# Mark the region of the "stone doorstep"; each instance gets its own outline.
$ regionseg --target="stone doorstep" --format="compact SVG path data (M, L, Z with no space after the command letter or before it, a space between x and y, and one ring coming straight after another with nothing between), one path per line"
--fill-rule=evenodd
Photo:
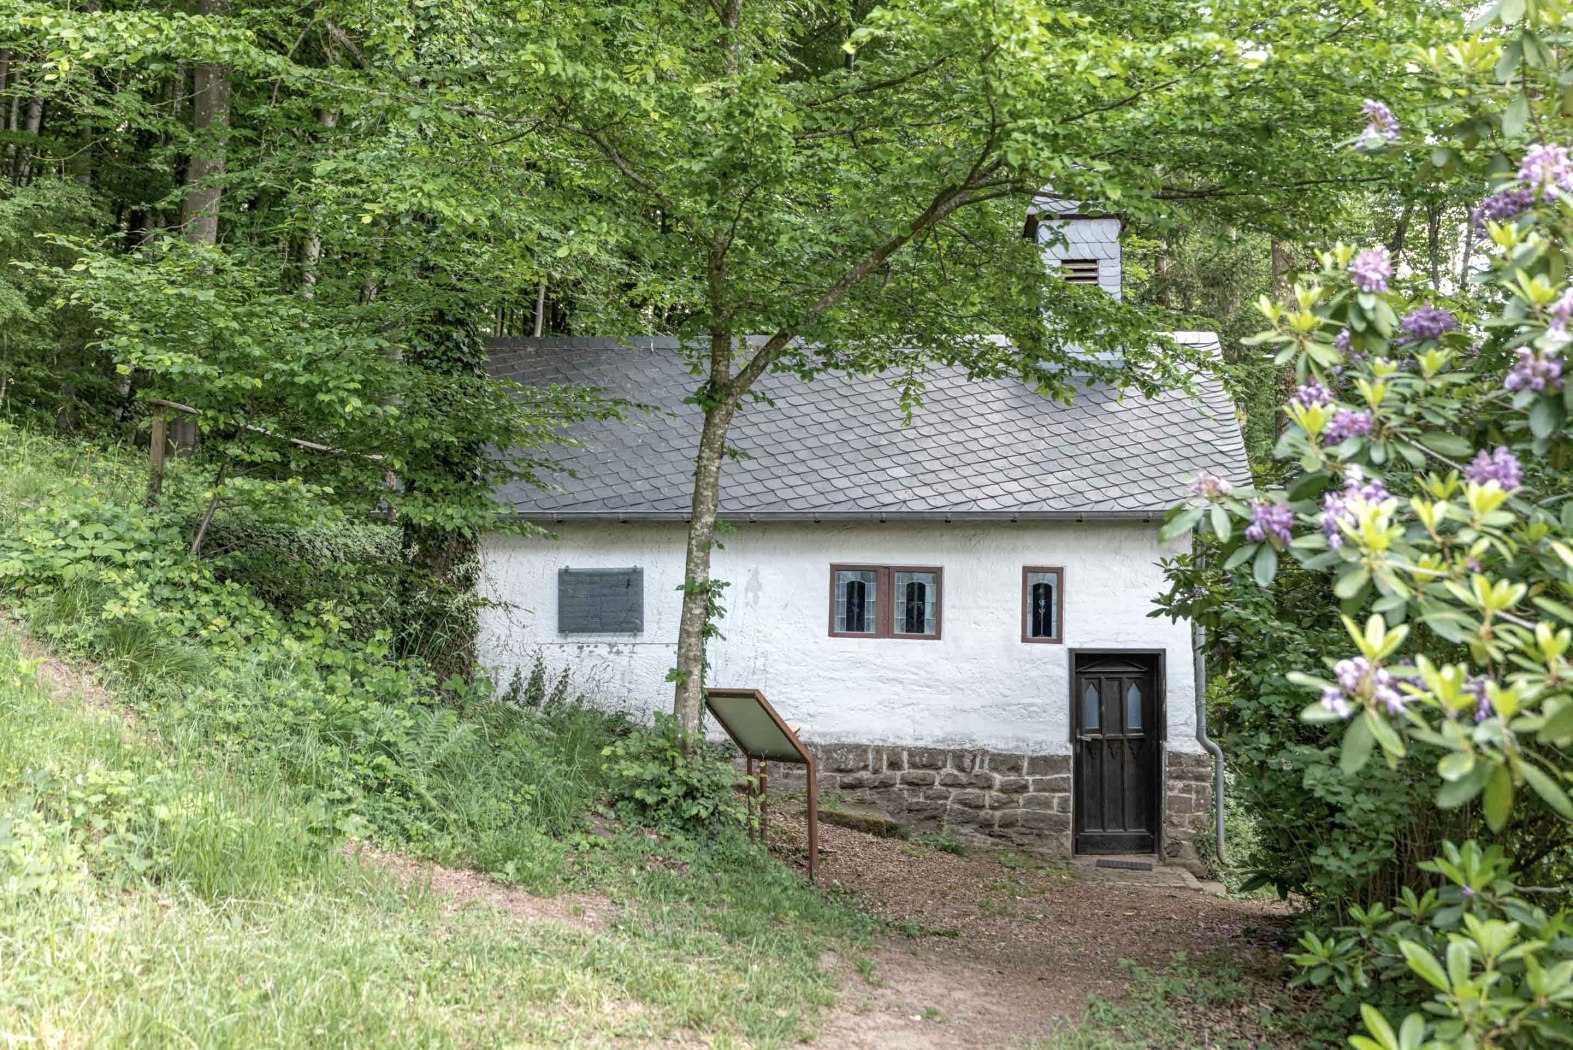
M1197 892L1207 892L1208 888L1193 874L1182 866L1166 863L1154 853L1111 856L1078 855L1071 858L1068 866L1075 877L1085 881L1114 883L1149 888L1181 888ZM1153 865L1150 871L1126 869L1103 868L1096 865L1099 860L1135 861Z

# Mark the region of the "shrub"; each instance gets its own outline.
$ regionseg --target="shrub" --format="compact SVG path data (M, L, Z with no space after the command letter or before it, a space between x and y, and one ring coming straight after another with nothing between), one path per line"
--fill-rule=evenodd
M614 809L624 820L679 835L714 835L718 829L742 827L743 809L737 788L742 778L717 748L705 741L685 741L674 718L658 712L654 728L639 728L603 749L609 794Z
M1501 163L1490 194L1475 213L1489 265L1476 276L1478 317L1402 294L1385 249L1335 246L1285 303L1263 303L1273 330L1259 339L1295 370L1299 386L1284 409L1289 423L1277 446L1283 483L1235 491L1218 477L1199 475L1189 503L1171 513L1165 536L1200 529L1222 572L1248 573L1258 588L1295 587L1296 572L1315 574L1335 600L1300 667L1281 676L1302 693L1299 723L1264 724L1268 745L1312 730L1338 741L1305 767L1299 793L1286 783L1285 813L1299 818L1298 796L1317 783L1341 783L1346 813L1363 803L1381 811L1390 774L1421 777L1431 802L1460 838L1414 869L1393 903L1348 908L1349 923L1308 933L1301 943L1305 979L1358 1003L1366 1031L1350 1040L1358 1050L1566 1046L1573 1037L1573 914L1560 896L1537 907L1520 887L1516 867L1565 886L1573 866L1573 501L1572 376L1563 377L1564 350L1573 343L1573 160L1560 144L1522 141L1554 70L1547 61L1518 64L1561 11L1505 4L1487 10L1483 24L1501 23L1512 99L1500 115L1490 92L1473 102L1522 149ZM1487 45L1472 41L1426 60L1471 78ZM1207 617L1217 610L1204 588L1187 587L1170 608ZM1569 128L1550 110L1533 134ZM1404 1015L1395 1026L1382 1008Z

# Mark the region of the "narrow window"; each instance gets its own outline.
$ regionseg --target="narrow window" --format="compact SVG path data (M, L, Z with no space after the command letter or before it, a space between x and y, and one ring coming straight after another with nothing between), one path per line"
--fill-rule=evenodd
M835 614L833 632L840 634L875 634L878 608L878 575L876 570L838 570L834 573L835 583Z
M899 604L894 633L901 635L932 637L937 634L936 612L938 593L938 573L929 571L911 571L899 570L894 573L896 598Z
M1126 695L1126 730L1138 730L1142 728L1142 694L1137 684L1133 683L1129 688Z
M1095 685L1089 683L1086 688L1083 699L1083 709L1082 728L1089 730L1098 730L1101 724L1100 711L1101 705L1099 692Z
M886 638L938 639L940 635L941 605L941 572L939 568L920 567L832 565L831 571L830 635L835 636L868 636Z
M1059 642L1062 638L1061 627L1062 603L1061 596L1062 570L1058 568L1027 567L1023 574L1023 640L1035 642Z

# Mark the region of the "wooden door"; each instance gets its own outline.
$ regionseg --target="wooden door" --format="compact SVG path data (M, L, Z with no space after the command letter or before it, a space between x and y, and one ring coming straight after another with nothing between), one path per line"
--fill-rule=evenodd
M1160 732L1156 668L1137 658L1078 656L1073 682L1074 816L1075 852L1089 854L1145 853L1155 851L1160 813L1158 795Z

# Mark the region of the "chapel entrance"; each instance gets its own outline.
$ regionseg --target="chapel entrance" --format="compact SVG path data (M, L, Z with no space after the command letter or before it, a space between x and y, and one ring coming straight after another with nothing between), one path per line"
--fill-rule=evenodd
M1078 854L1154 853L1161 816L1159 793L1162 710L1159 701L1159 659L1158 655L1115 653L1075 653L1071 695L1074 797L1074 852Z

